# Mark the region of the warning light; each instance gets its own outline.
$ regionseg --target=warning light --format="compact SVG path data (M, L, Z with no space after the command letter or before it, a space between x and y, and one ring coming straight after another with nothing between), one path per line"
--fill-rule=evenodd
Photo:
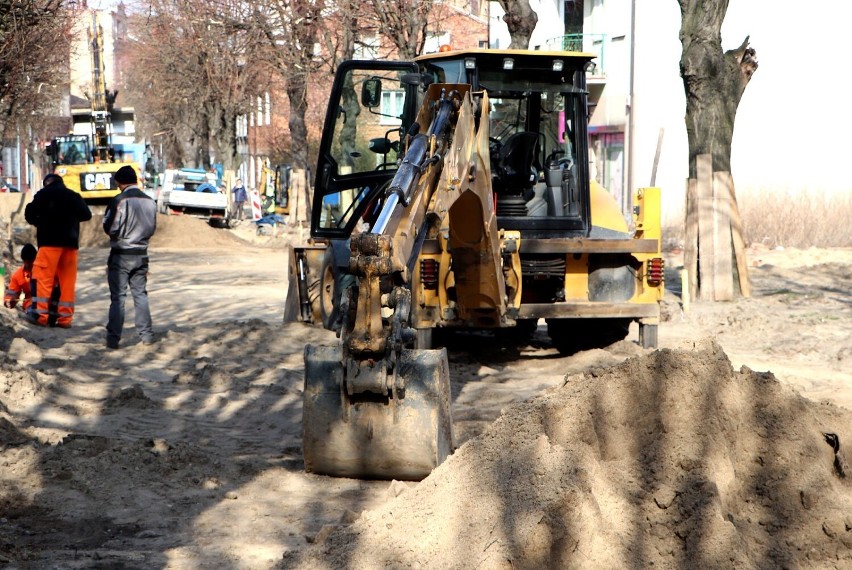
M647 265L647 281L650 286L657 286L661 284L664 278L664 260L661 258L653 258L648 260Z
M439 265L437 261L433 259L422 259L420 262L420 267L421 281L425 289L429 289L433 290L437 289L439 268Z

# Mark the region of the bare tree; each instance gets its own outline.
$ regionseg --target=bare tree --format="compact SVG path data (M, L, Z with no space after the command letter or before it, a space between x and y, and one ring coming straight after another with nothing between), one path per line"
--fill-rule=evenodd
M72 21L70 12L60 0L0 0L0 138L16 131L21 132L23 127L38 127L55 120L60 113L59 103L68 83L68 65L71 43L70 32Z
M403 60L409 60L422 53L426 42L430 21L430 17L434 4L433 0L371 0L369 6L373 10L369 10L368 19L373 21L379 33L391 41L397 52L396 57Z
M333 74L336 70L338 63L346 60L353 59L356 44L362 40L364 22L367 17L366 10L362 8L362 3L356 0L339 0L335 3L334 18L330 18L326 21L333 21L333 25L323 26L321 34L322 47L321 56L325 58L324 66Z
M131 70L124 75L142 132L151 136L156 133L166 145L171 161L187 165L208 166L214 160L229 169L235 168L237 159L235 121L237 116L252 112L257 94L262 94L267 85L267 76L255 61L263 39L257 30L243 23L251 14L246 4L235 0L151 0L148 14L136 15L132 20L134 42L121 47L130 62Z
M698 219L710 221L714 226L711 233L701 232L696 234L691 260L685 260L685 264L697 264L697 270L691 271L693 291L699 293L704 288L713 291L712 282L721 278L731 281L732 275L719 275L720 268L730 273L734 267L730 262L732 231L735 251L737 246L736 206L730 169L731 148L736 114L743 93L758 65L747 36L738 48L723 52L721 44L721 28L728 6L728 0L679 0L682 17L680 36L683 49L680 64L686 97L686 123L689 151L689 176L692 181L702 177L709 180L705 186L720 182L712 173L725 173L727 182L721 182L726 188L714 188L715 198L700 200L696 194L688 205L687 222L687 234L696 233L689 228L698 226ZM727 242L721 251L716 251L709 242L710 233ZM739 269L741 290L746 293L747 286L742 273L746 270L744 264ZM719 220L720 197L728 206L722 211L727 216ZM728 255L728 260L712 259L718 256ZM713 267L714 260L724 262ZM729 209L731 214L729 221L726 213Z
M749 47L749 37L745 38L738 48L723 53L721 45L721 27L728 5L728 0L679 0L682 16L680 36L683 48L680 67L687 99L686 120L689 146L690 176L694 177L696 173L695 157L700 154L709 154L713 156L714 170L730 171L731 146L737 109L746 87L758 66L755 56L755 50Z
M528 49L532 34L536 26L538 19L538 15L530 5L529 0L497 0L504 11L503 21L506 23L510 36L510 40L509 49Z
M289 117L288 124L291 138L290 159L295 168L309 169L309 149L305 117L308 106L308 90L311 76L318 68L321 61L315 53L315 47L320 37L321 17L326 9L325 0L275 0L271 2L259 2L255 6L251 25L261 31L266 40L267 60L283 80L289 103Z

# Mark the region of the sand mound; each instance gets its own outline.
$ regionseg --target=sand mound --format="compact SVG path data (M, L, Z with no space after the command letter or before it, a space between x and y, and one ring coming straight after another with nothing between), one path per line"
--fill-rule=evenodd
M848 410L803 399L768 374L744 368L736 373L720 347L710 341L692 350L664 350L628 360L617 366L567 378L562 387L510 408L480 436L466 443L428 478L378 510L366 512L351 525L323 529L312 548L282 562L280 568L476 568L480 569L561 568L713 568L852 567L852 480L838 476L833 449L826 443L825 432L838 434L841 442L852 442L852 415Z
M229 230L213 228L203 219L190 216L173 216L159 215L157 221L157 231L151 242L151 246L155 248L174 248L191 249L195 247L208 247L231 246L245 244L245 242L234 235Z
M214 228L203 218L184 215L158 215L158 229L151 243L153 248L215 248L227 246L242 246L249 243L255 246L278 248L285 247L288 242L304 239L308 236L299 236L294 229L281 224L273 228L266 227L269 233L258 234L256 225L247 219L234 228ZM18 194L13 195L0 193L0 229L5 237L8 231L7 224L13 221L14 233L14 258L9 261L11 268L19 263L19 246L25 243L36 243L36 235L35 228L27 224L23 217L23 209L27 200L22 204ZM91 206L93 213L93 219L80 225L80 248L108 248L109 240L102 228L104 205ZM14 214L20 206L21 212Z
M177 216L159 215L157 219L157 230L150 244L152 248L181 248L185 249L200 248L212 248L245 244L246 242L235 235L230 230L213 228L204 219L191 216ZM103 214L95 214L90 222L81 223L80 234L80 248L105 248L109 246L109 240L102 228Z

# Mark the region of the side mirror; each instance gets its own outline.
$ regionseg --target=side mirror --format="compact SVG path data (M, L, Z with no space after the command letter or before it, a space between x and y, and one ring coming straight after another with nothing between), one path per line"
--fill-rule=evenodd
M376 78L372 78L364 81L362 85L361 94L361 104L368 108L380 107L381 99L382 84L380 79Z
M379 137L377 138L370 139L368 146L369 150L377 154L388 154L393 147L392 143L385 137Z

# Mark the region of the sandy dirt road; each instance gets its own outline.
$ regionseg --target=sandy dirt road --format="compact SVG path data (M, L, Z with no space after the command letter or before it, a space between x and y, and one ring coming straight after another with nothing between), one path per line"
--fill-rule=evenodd
M214 230L192 219L164 222L152 251L151 306L159 342L150 348L137 342L129 319L120 351L104 348L104 327L108 304L103 243L81 250L76 319L73 330L34 329L5 312L0 319L0 339L5 355L0 371L0 566L12 568L231 568L316 567L317 558L296 561L299 554L324 541L334 525L346 524L420 488L423 484L338 479L304 474L300 446L302 355L305 343L334 343L334 333L301 324L281 324L286 276L284 245L293 236L259 237L249 224L236 230ZM736 371L744 364L756 371L772 371L780 384L814 401L827 400L852 410L852 250L770 251L750 251L754 296L725 304L695 304L684 313L672 279L664 308L670 320L659 327L660 348L691 347L708 337L716 340ZM518 345L475 335L449 347L455 426L459 446L479 436L510 406L564 384L566 376L608 369L632 358L650 355L636 344L636 330L624 341L607 348L562 357L550 345L543 323L529 343ZM675 269L680 259L671 253L668 267ZM426 524L440 527L444 521L437 517Z

